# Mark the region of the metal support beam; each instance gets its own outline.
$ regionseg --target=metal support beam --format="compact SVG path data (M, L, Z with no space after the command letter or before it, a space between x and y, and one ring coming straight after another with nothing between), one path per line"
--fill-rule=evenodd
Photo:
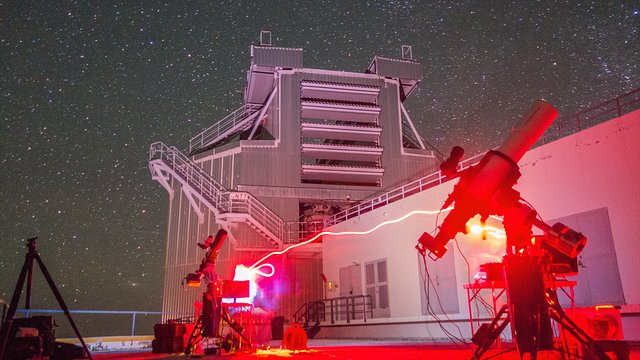
M184 186L182 186L183 193L184 193L197 216L198 216L198 223L203 225L204 221L204 214L200 209L199 205L198 204L195 200L193 196L193 191L190 187Z
M411 129L420 145L421 149L426 149L422 141L422 139L420 135L419 135L404 106L400 101L399 105Z
M269 96L265 104L260 111L258 117L254 120L254 124L251 132L248 138L248 140L252 140L256 132L258 127L271 103L278 89L277 85L276 85Z
M163 165L159 165L156 161L150 165L150 169L152 173L152 179L158 181L162 186L169 194L170 200L173 200L174 195L174 191L171 187L169 183L168 184L169 175L163 172Z

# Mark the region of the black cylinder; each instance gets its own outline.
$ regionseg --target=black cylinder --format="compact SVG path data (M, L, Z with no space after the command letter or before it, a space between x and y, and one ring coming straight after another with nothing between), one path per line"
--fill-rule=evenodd
M284 316L277 316L272 319L271 323L271 327L272 339L275 340L281 340L283 339L284 329Z

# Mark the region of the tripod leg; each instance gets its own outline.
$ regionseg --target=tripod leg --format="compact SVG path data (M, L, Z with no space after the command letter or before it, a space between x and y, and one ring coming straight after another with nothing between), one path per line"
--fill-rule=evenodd
M477 360L484 354L500 335L510 321L509 315L498 325L497 325L501 320L502 316L508 311L508 305L503 305L490 324L483 324L488 326L484 327L485 333L480 339L476 338L483 327L479 328L474 337L473 341L477 346L473 354L472 359Z
M221 309L221 317L223 321L227 323L232 330L236 333L243 339L246 341L250 348L254 347L253 346L253 345L249 339L242 333L242 330L237 329L234 325L234 323L227 311L223 309Z
M593 339L572 320L567 315L557 301L557 296L554 290L547 289L546 296L550 311L549 312L551 317L567 331L574 336L577 341L586 346L591 350L602 360L610 360L609 356L597 345Z
M37 253L35 257L44 276L65 315L68 319L77 337L80 341L86 354L90 360L94 360L83 338L74 322L64 301L55 284L46 267L41 259Z
M31 307L31 294L33 278L33 257L30 253L28 256L31 256L31 260L28 268L27 279L26 288L25 309L29 310Z
M27 274L33 266L33 256L29 253L28 253L17 281L10 305L5 318L5 321L2 325L0 332L0 359L4 359L5 352L8 341L10 331L24 285L25 278Z
M191 354L198 342L200 342L203 338L202 333L204 326L205 328L204 317L200 315L188 340L184 351L186 355Z

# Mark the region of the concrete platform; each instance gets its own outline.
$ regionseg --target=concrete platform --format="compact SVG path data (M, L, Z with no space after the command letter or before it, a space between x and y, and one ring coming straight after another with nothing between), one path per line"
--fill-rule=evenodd
M272 342L253 353L239 351L231 353L225 353L220 356L207 355L159 354L153 354L149 351L142 351L126 353L115 353L93 354L95 360L126 359L225 359L234 360L290 358L304 360L326 359L335 360L359 360L390 359L398 360L413 359L426 359L435 360L439 359L454 360L471 359L473 349L471 345L458 344L429 343L409 341L353 340L311 339L308 343L308 350L300 351L292 351L281 349L279 342ZM512 344L502 344L501 349L493 348L484 354L482 359L493 359L512 360L521 359ZM539 353L537 359L561 359L561 354L556 351L544 351ZM640 360L640 344L632 344L630 360ZM525 354L525 359L529 358L529 354Z

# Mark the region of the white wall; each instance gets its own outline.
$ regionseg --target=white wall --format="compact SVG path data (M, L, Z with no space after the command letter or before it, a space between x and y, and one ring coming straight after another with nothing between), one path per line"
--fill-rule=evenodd
M543 219L551 219L604 207L608 208L624 296L627 304L640 304L640 263L637 259L640 254L640 175L640 110L607 122L574 135L535 149L524 156L520 163L522 176L516 188L521 192L522 196L534 205Z
M640 124L640 110L536 149L526 154L520 162L522 176L515 188L532 204L544 219L553 219L604 207L608 208L624 296L627 304L640 304L640 261L635 260L640 253ZM424 321L431 318L421 315L419 265L414 247L421 233L434 231L435 215L417 214L399 223L385 226L368 235L338 235L324 237L323 271L329 279L338 282L340 267L386 258L389 282L391 317L387 319L372 320L372 322L401 322ZM329 231L367 231L384 221L396 219L414 210L438 210L456 181L436 187L332 227ZM504 253L504 241L491 238L484 240L458 234L458 245L469 260L471 273L475 272L478 265L493 260L499 260ZM454 319L468 319L467 294L462 285L468 282L468 266L450 241L448 256L454 255L458 289L459 314L448 315ZM423 337L413 329L403 332L394 327L392 337ZM463 332L468 336L468 325L461 325ZM339 290L328 293L329 297L338 296ZM446 214L441 214L439 220L443 220Z

